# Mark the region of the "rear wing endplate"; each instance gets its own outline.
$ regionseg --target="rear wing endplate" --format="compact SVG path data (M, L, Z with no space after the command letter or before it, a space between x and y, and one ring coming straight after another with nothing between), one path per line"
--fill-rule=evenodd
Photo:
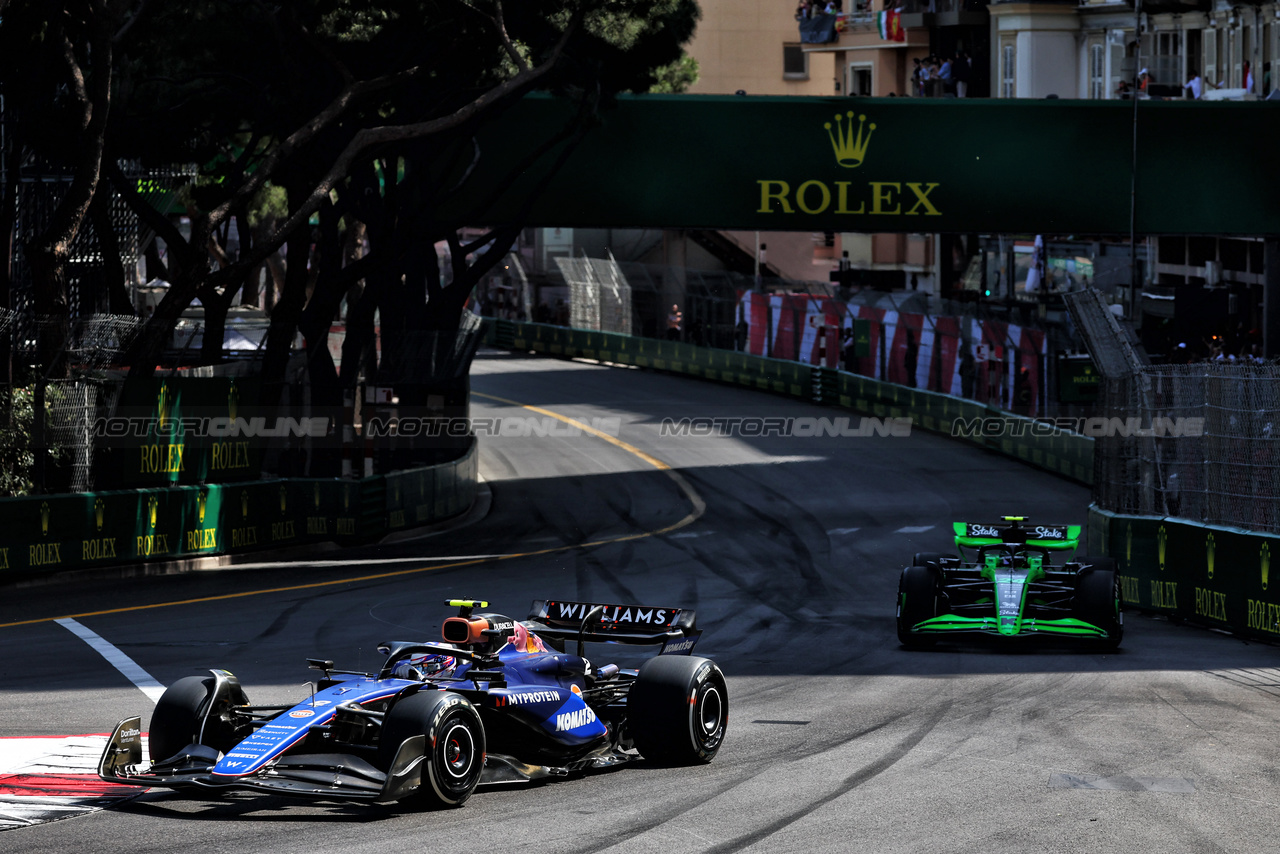
M663 644L663 654L689 654L701 633L696 628L696 612L687 609L581 602L561 600L535 600L525 626L539 636L559 642L570 641L604 642L653 645Z

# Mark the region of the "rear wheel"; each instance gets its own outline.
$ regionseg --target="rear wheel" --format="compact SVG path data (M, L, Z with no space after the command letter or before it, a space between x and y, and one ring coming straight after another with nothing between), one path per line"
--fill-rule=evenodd
M483 770L486 745L484 729L478 713L467 699L457 694L431 691L418 693L398 701L387 713L379 740L379 763L384 770L389 769L401 745L407 739L420 734L426 737L421 787L403 801L425 807L458 807L469 798L479 781Z
M634 744L644 758L661 764L688 765L711 762L722 745L727 725L728 703L727 685L723 673L712 661L700 657L667 655L650 659L642 665L627 697L627 726Z
M216 679L212 675L183 677L165 690L152 713L148 739L148 754L153 763L169 759L191 744L200 743L225 753L236 744L244 733L238 731L232 718L224 713L230 703L247 703L247 698L237 683L230 687L230 696L210 699L216 687ZM206 716L204 712L207 703L213 703Z
M1123 635L1120 583L1114 560L1104 557L1085 557L1082 562L1088 567L1082 571L1077 580L1075 610L1077 618L1108 631L1108 637L1100 640L1101 647L1114 650L1120 645Z
M936 572L923 565L914 565L903 569L898 592L897 632L900 643L909 648L925 648L934 646L936 642L935 636L913 634L909 631L914 625L938 615L938 582Z

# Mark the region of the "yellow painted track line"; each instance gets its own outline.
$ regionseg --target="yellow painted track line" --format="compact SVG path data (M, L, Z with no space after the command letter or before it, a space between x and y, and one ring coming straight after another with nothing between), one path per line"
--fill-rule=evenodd
M489 399L513 406L520 407L559 420L582 430L630 453L661 471L670 471L671 467L664 462L627 443L605 433L582 422L544 408L520 403L516 401L496 396L473 391L472 395Z
M636 540L663 535L689 525L703 514L706 504L685 478L667 464L633 446L584 423L544 408L522 404L508 399L472 391L472 395L527 409L560 420L632 454L670 477L692 505L691 512L675 523L659 529L582 543L414 568L302 584L110 609L66 615L0 623L0 629L66 619L74 619L233 599L399 577L513 559L537 556Z

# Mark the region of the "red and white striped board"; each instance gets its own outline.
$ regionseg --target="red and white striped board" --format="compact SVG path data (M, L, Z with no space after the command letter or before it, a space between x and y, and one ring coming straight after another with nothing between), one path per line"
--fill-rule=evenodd
M98 777L96 771L99 759L109 737L107 733L82 735L0 738L0 830L14 829L87 814L141 794L145 789L108 783Z

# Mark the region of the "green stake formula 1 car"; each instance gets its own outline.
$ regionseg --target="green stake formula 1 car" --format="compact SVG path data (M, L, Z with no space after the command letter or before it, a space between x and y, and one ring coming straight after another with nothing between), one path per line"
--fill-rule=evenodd
M1109 650L1119 646L1123 633L1119 579L1113 559L1105 557L1074 558L1082 527L1077 525L1027 525L1027 517L1006 516L996 525L953 523L958 556L935 553L917 553L911 565L902 570L897 599L897 631L900 642L909 649L933 646L939 638L989 636L1004 638L1034 637L1086 642ZM1056 567L1051 558L1060 553L1070 558Z

